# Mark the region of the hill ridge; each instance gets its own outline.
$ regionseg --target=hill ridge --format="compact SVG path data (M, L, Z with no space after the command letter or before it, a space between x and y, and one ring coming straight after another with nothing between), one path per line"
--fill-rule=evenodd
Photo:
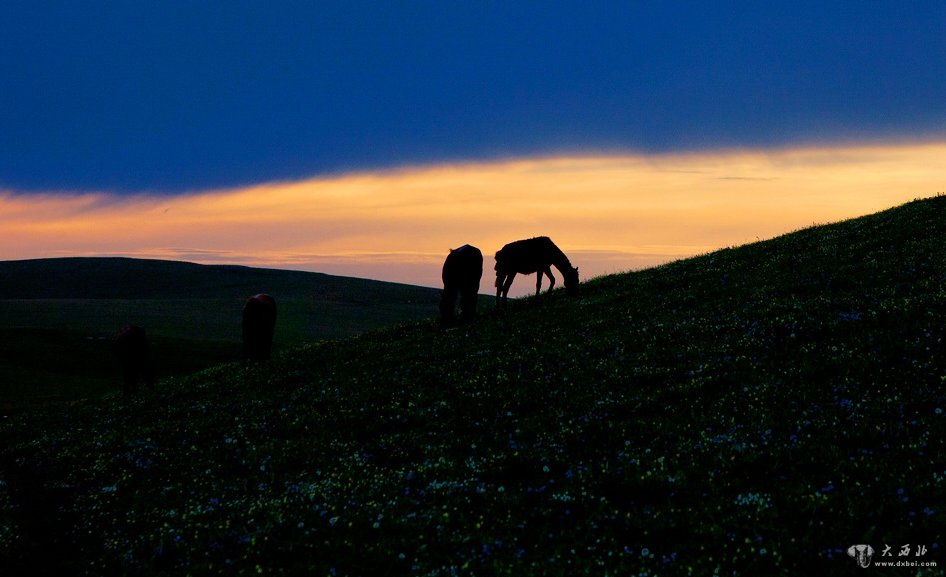
M223 365L166 384L152 397L83 403L65 412L34 412L0 423L1 518L14 534L6 546L21 565L39 558L49 569L211 575L223 567L244 573L359 575L382 569L389 575L501 574L756 575L842 574L860 571L845 550L854 544L871 544L875 551L911 544L911 562L945 564L946 338L946 197L935 197L871 215L640 271L589 280L576 300L560 292L510 302L507 312L492 310L470 325L442 332L430 321L299 347L262 366ZM68 567L58 566L49 547L31 545L45 529L29 515L45 490L62 504L59 518L78 526ZM941 566L916 568L919 575L940 574ZM17 479L42 480L28 490Z
M241 357L240 337L241 310L246 297L265 291L275 296L280 316L275 339L276 349L290 348L303 342L342 337L379 327L435 316L439 293L436 289L316 273L224 265L202 265L184 262L117 258L68 258L0 262L0 410L45 399L72 399L96 397L113 390L118 379L111 345L120 327L133 323L145 328L151 339L155 368L159 377L183 374Z
M333 275L323 273L237 265L201 264L184 261L119 257L58 257L52 258L0 261L0 299L47 298L190 298L195 296L219 298L248 295L274 285L271 291L296 294L303 290L342 299L351 294L353 285L382 287L392 289L431 292L435 289L385 281Z

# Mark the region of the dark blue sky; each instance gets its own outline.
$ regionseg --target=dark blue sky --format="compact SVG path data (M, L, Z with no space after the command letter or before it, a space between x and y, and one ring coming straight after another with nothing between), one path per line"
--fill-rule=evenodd
M657 151L946 138L946 1L642 2L321 2L229 1L94 2L10 0L0 3L0 191L90 190L174 192L430 162L476 160L559 153Z

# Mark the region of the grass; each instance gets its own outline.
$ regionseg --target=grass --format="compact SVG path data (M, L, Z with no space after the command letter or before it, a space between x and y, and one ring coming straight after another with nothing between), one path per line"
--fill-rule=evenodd
M71 401L102 396L117 389L122 378L111 346L119 328L131 322L145 327L152 340L155 365L159 377L179 376L241 357L240 313L246 297L259 292L275 294L279 307L279 321L274 344L276 350L291 348L302 342L345 337L397 323L427 318L437 307L439 292L433 289L311 273L228 266L205 266L188 263L116 258L67 258L0 262L0 412L52 401Z
M179 575L739 575L861 574L846 548L864 542L876 549L874 560L936 562L938 567L917 567L909 574L942 575L946 521L946 348L943 343L946 306L946 197L938 196L873 215L638 272L591 280L576 300L560 292L514 301L506 312L488 311L473 325L441 332L432 320L286 350L267 366L229 364L163 382L156 393L129 400L115 397L17 414L0 422L0 549L9 567L28 573Z

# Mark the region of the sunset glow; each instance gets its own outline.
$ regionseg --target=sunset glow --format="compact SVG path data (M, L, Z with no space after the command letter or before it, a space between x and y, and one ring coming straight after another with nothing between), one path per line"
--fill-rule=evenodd
M449 248L468 243L481 247L487 260L482 291L491 292L492 254L507 242L538 235L550 235L581 270L583 278L640 268L725 247L768 238L803 227L863 215L946 190L946 144L821 148L693 154L560 157L513 160L498 163L431 166L170 196L158 194L127 196L97 193L0 194L0 260L68 256L125 256L300 269L439 287L440 266ZM532 283L519 281L516 287L522 295Z

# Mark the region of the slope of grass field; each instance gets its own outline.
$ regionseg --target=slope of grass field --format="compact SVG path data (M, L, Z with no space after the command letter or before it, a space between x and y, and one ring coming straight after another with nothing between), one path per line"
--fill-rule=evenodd
M0 545L8 567L28 573L171 575L858 575L864 570L845 551L854 544L871 544L874 561L924 563L901 574L942 575L946 541L946 348L943 343L946 306L946 197L940 196L873 215L638 272L587 281L577 299L558 293L512 302L505 313L491 311L467 327L442 332L429 321L286 351L270 364L246 368L234 363L163 382L158 393L127 401L117 397L17 415L0 423Z
M48 401L96 397L116 389L120 377L111 344L120 326L133 323L146 327L153 342L153 355L158 376L181 375L240 357L240 318L243 301L252 294L266 291L277 297L279 321L275 339L276 350L322 339L343 337L411 320L425 319L437 314L439 292L434 289L313 273L232 266L210 266L179 262L117 258L66 258L0 262L0 409Z

